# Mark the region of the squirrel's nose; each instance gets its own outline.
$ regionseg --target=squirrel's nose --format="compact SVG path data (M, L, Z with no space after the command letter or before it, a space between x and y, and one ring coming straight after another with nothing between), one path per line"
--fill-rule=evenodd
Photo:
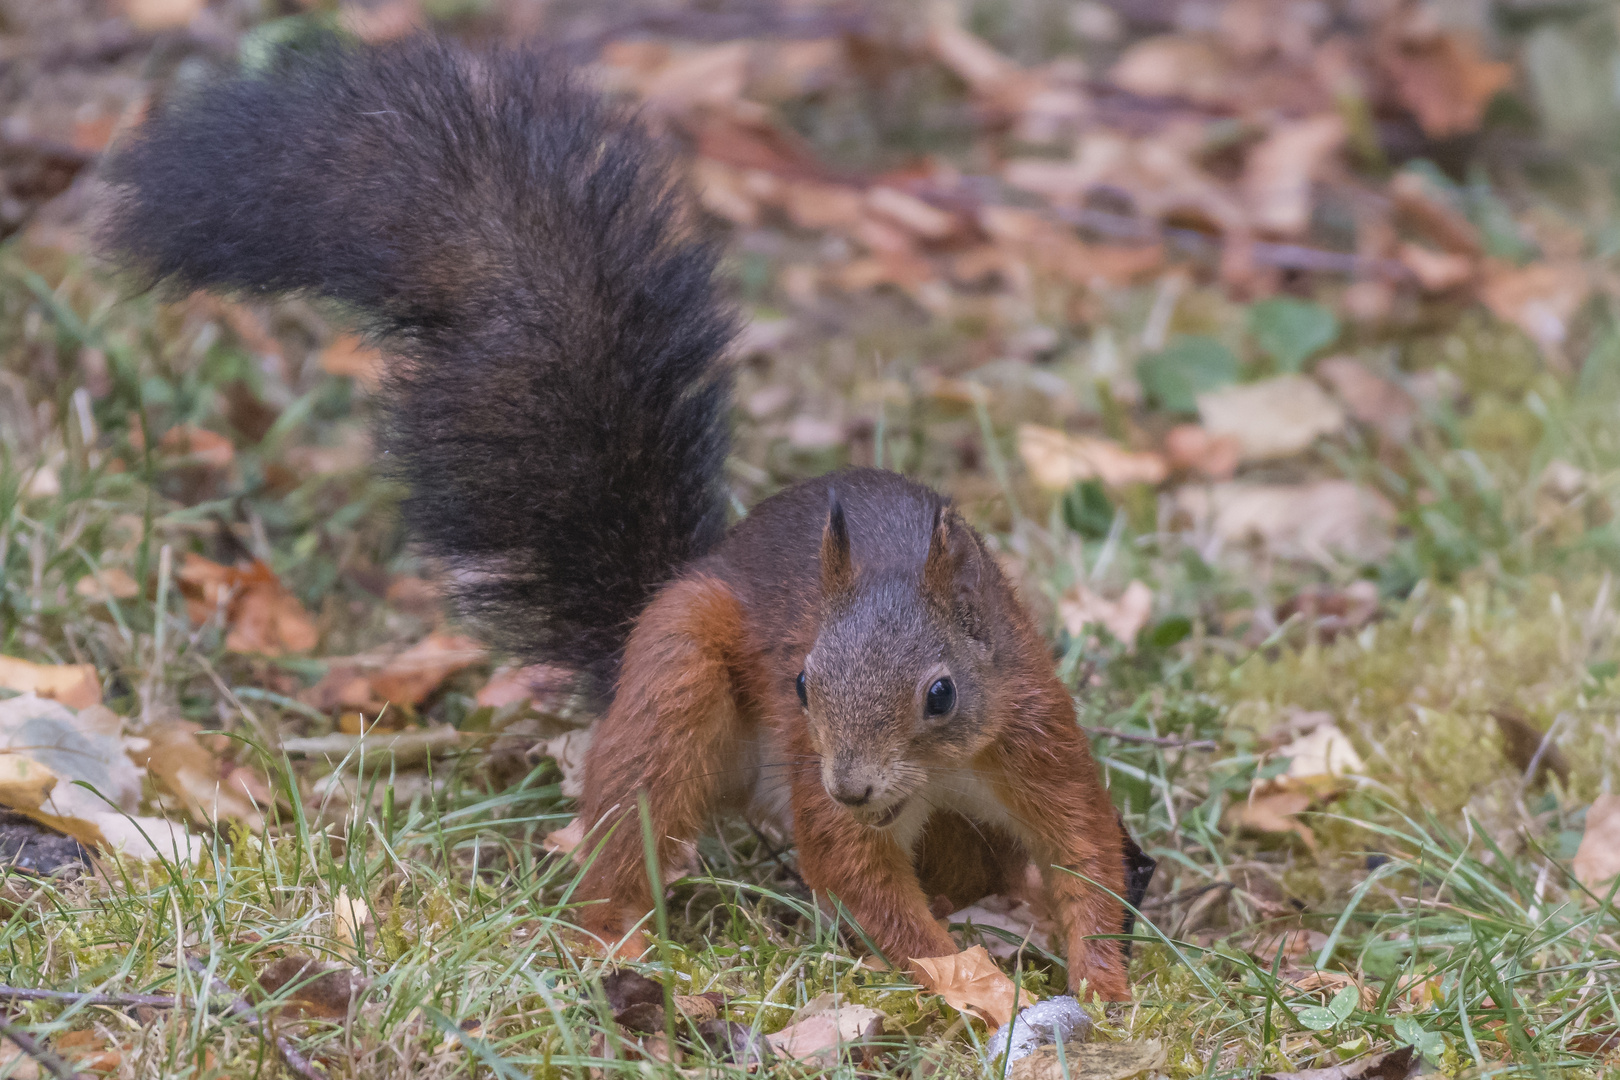
M871 799L874 789L872 785L868 784L857 794L853 788L840 788L832 792L834 798L842 804L853 807L867 804Z

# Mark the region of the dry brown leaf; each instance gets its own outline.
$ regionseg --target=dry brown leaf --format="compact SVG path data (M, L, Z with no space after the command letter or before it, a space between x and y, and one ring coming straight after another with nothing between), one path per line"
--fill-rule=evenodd
M1132 580L1118 599L1110 600L1080 584L1074 586L1058 600L1058 611L1065 627L1072 636L1078 638L1086 633L1087 627L1099 625L1107 629L1114 638L1133 650L1136 639L1151 617L1153 600L1152 590L1140 580Z
M1546 354L1556 356L1568 336L1570 320L1591 292L1591 281L1584 267L1578 263L1537 262L1521 268L1489 266L1480 296L1496 317L1517 326L1536 342Z
M1275 834L1293 833L1297 835L1314 852L1316 845L1314 833L1294 816L1309 808L1314 798L1304 790L1273 789L1260 793L1252 792L1246 800L1233 804L1225 814L1228 825L1242 830Z
M1008 1074L1009 1080L1126 1080L1144 1074L1151 1074L1163 1069L1167 1061L1166 1051L1158 1039L1145 1041L1112 1043L1071 1041L1063 1044L1061 1057L1056 1044L1043 1045L1012 1064Z
M1198 472L1208 479L1225 480L1234 475L1242 459L1242 445L1236 437L1229 435L1216 436L1197 424L1181 424L1171 429L1165 436L1164 452L1170 466L1178 470Z
M1515 75L1511 64L1486 59L1476 43L1455 33L1440 33L1420 42L1389 42L1383 50L1382 64L1394 82L1398 95L1430 137L1443 138L1469 133L1479 127L1487 104L1498 92L1511 84Z
M393 658L380 670L369 676L373 697L396 704L419 704L438 688L449 676L483 660L486 654L482 646L470 637L434 632Z
M372 918L371 909L364 899L350 896L347 886L341 886L335 899L332 920L332 935L343 952L352 959L358 959L360 947L364 940L365 928Z
M716 45L672 50L667 62L650 72L641 82L640 89L645 105L651 110L670 116L683 115L703 107L724 108L737 104L747 82L752 42L741 40Z
M1279 122L1249 153L1242 181L1252 227L1261 232L1284 236L1296 236L1308 227L1313 204L1312 183L1320 176L1327 161L1344 144L1348 133L1344 121L1337 115L1329 114L1300 120Z
M541 711L559 705L573 690L576 680L574 671L547 663L523 666L509 666L498 669L476 695L476 703L482 707L505 708L523 701L531 701Z
M266 564L256 561L247 567L229 567L188 552L176 576L187 602L188 614L194 623L201 624L222 607L225 611L226 649L236 652L278 656L288 652L303 652L314 648L320 638L316 625L300 601L287 590Z
M937 60L978 94L993 97L1005 92L1010 85L1022 79L1023 73L1014 61L998 52L987 42L958 25L952 18L935 18L928 35L928 45Z
M140 589L138 584L128 571L118 567L103 567L79 579L75 586L75 593L84 598L103 603L113 600L131 599L139 595Z
M585 834L585 827L582 819L576 817L561 829L546 834L542 842L543 849L548 853L572 855L583 841Z
M98 1072L116 1072L122 1063L123 1057L122 1049L97 1030L82 1029L61 1034L53 1042L53 1048L76 1068Z
M1012 981L998 966L983 945L948 956L929 958L913 958L911 962L918 969L924 989L939 995L954 1009L980 1017L992 1028L1002 1027L1012 1019L1015 997L1032 1000L1027 993L1020 994Z
M319 360L321 368L330 374L352 378L369 390L375 390L380 384L384 366L383 355L357 335L344 333L337 336L321 351Z
M1590 890L1604 896L1620 872L1620 795L1605 794L1599 796L1587 810L1583 835L1573 862L1576 878Z
M1475 273L1475 262L1464 256L1434 250L1410 243L1402 243L1398 249L1396 258L1410 271L1424 290L1435 293L1448 291L1459 287L1471 281Z
M1314 376L1326 383L1356 421L1374 428L1393 442L1401 443L1409 439L1417 414L1416 403L1401 387L1377 374L1358 361L1348 356L1330 356L1317 362L1313 370Z
M30 693L60 701L71 708L81 709L101 702L101 686L94 664L51 665L38 664L12 657L0 656L0 687L23 693Z
M1110 81L1123 90L1149 97L1182 97L1199 104L1213 104L1222 101L1232 84L1232 74L1229 65L1216 47L1207 40L1189 35L1168 34L1145 39L1128 48L1109 72Z
M339 24L362 41L373 45L393 41L408 35L425 24L427 20L419 0L388 0L384 3L365 5L352 3L343 5L339 13Z
M144 31L160 31L185 27L204 8L204 0L124 0L123 6L126 15L137 29Z
M39 1080L41 1073L38 1063L15 1044L8 1039L0 1039L0 1074L11 1080Z
M1411 227L1446 251L1471 258L1480 258L1484 250L1477 229L1465 215L1451 205L1419 174L1412 172L1401 172L1389 183L1388 190L1397 213Z
M1359 561L1375 561L1392 547L1395 509L1377 492L1346 480L1324 480L1298 485L1230 481L1207 488L1184 487L1175 494L1178 507L1193 522L1209 529L1224 542L1235 545L1258 544L1275 557L1313 561L1335 567L1341 555Z
M1571 770L1561 750L1554 744L1546 741L1546 734L1530 722L1523 714L1508 708L1498 708L1490 711L1501 735L1504 754L1521 774L1527 774L1533 763L1537 766L1535 776L1530 779L1532 783L1544 782L1547 773L1551 772L1558 776L1561 783L1568 785Z
M1167 478L1170 469L1164 458L1156 453L1131 451L1111 440L1093 436L1067 434L1058 430L1033 424L1023 424L1018 431L1018 447L1020 455L1036 483L1049 490L1061 492L1080 480L1096 479L1113 488L1139 483L1157 485Z
M1346 972L1314 970L1288 980L1301 993L1319 993L1325 1002L1346 986L1353 986L1357 989L1359 1005L1364 1010L1371 1011L1376 1007L1379 995L1377 991L1355 975Z
M224 469L229 467L234 459L234 445L230 439L216 432L192 424L181 424L170 428L159 441L159 448L168 453L185 457L210 469Z
M848 1003L839 994L824 994L797 1010L790 1023L778 1032L766 1036L766 1041L776 1054L792 1060L819 1058L837 1060L845 1049L856 1046L882 1033L885 1018L882 1013L867 1006Z
M973 904L949 914L946 920L951 924L968 924L975 928L986 927L998 929L1012 936L1015 940L1009 941L999 935L982 934L982 944L991 955L1001 959L1011 959L1017 955L1022 941L1037 949L1049 949L1057 929L1055 924L1046 912L1023 898L996 894L984 897Z
M792 222L800 228L811 231L832 230L849 231L857 226L864 212L865 198L860 190L851 186L829 184L813 181L798 181L786 185L783 192L783 208Z
M189 814L200 823L216 823L222 818L240 821L256 833L263 830L263 803L256 807L240 783L224 783L224 764L196 737L202 727L188 722L175 720L148 725L141 733L148 745L144 751L131 750L130 755L170 792L180 798Z
M1347 425L1344 411L1315 382L1302 375L1288 374L1251 383L1230 386L1197 395L1197 406L1205 430L1215 437L1228 436L1239 441L1244 461L1264 461L1292 456L1310 448L1317 438L1337 434Z
M866 205L871 211L925 240L938 241L950 236L957 229L957 221L954 215L933 206L922 199L893 187L879 185L866 192Z
M1273 1072L1262 1074L1261 1080L1405 1080L1412 1073L1415 1063L1415 1047L1408 1046L1400 1049L1361 1058L1323 1068L1284 1072Z
M273 996L287 988L289 992L288 1003L294 1012L329 1019L343 1019L371 983L357 971L345 965L329 961L320 961L306 956L292 955L273 962L258 977L259 988L265 996Z

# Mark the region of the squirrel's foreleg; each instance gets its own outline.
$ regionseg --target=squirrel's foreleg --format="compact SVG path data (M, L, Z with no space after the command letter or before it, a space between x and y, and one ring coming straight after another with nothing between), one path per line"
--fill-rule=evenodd
M909 960L950 955L958 950L951 936L932 916L927 898L914 870L910 853L903 849L887 830L873 829L858 822L828 795L816 770L794 770L791 792L795 835L803 878L815 891L836 897L876 946L896 965L906 965Z
M1096 935L1119 934L1123 924L1124 867L1123 838L1105 788L1099 782L1086 739L1074 722L1066 691L1056 688L1062 699L1045 723L1031 724L1031 730L1007 732L994 752L1002 782L996 786L1005 806L1021 827L1036 865L1041 869L1048 897L1066 946L1070 991L1079 992L1082 982L1105 1000L1129 1000L1130 994L1124 952L1118 940L1096 939Z
M700 834L727 780L719 772L734 755L741 733L731 666L742 616L733 592L715 577L695 573L667 585L640 616L627 644L619 686L608 713L597 723L586 758L584 820L588 831L583 851L595 854L578 894L590 903L580 911L582 927L611 944L654 906L639 807L645 802L660 866L668 868L680 853L680 846Z

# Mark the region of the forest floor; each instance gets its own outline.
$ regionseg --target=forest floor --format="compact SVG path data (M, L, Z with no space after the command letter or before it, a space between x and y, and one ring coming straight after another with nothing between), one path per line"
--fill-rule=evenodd
M1135 931L1132 1002L1091 1007L1093 1034L1052 1076L1394 1076L1603 1075L1620 1065L1620 595L1620 294L1612 5L1378 0L1159 0L662 6L494 0L397 0L365 7L187 0L6 0L0 32L0 763L0 1004L0 1075L600 1077L749 1069L856 1076L999 1076L970 987L953 1003L870 960L811 899L786 852L742 821L722 822L665 898L655 953L617 973L568 944L574 862L549 850L570 820L588 721L565 671L507 663L443 613L433 568L411 551L370 446L379 356L320 305L143 294L93 256L94 161L154 101L216 68L314 32L384 39L426 23L477 41L550 35L687 152L704 222L730 245L724 274L746 310L729 481L739 512L787 484L845 463L886 465L940 487L985 531L1045 629L1128 828L1159 865ZM1039 908L999 896L949 916L964 945L986 944L1028 1000L1064 992Z

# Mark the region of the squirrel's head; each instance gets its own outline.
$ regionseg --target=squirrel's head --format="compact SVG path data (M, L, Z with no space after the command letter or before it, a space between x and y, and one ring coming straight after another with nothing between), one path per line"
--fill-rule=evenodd
M852 557L845 512L834 493L823 535L820 557L822 600L820 630L796 680L797 695L821 762L821 778L826 791L865 824L882 828L892 823L934 770L964 764L994 738L988 727L991 654L983 614L984 578L995 573L988 554L972 529L950 509L938 508L922 568L859 568Z

